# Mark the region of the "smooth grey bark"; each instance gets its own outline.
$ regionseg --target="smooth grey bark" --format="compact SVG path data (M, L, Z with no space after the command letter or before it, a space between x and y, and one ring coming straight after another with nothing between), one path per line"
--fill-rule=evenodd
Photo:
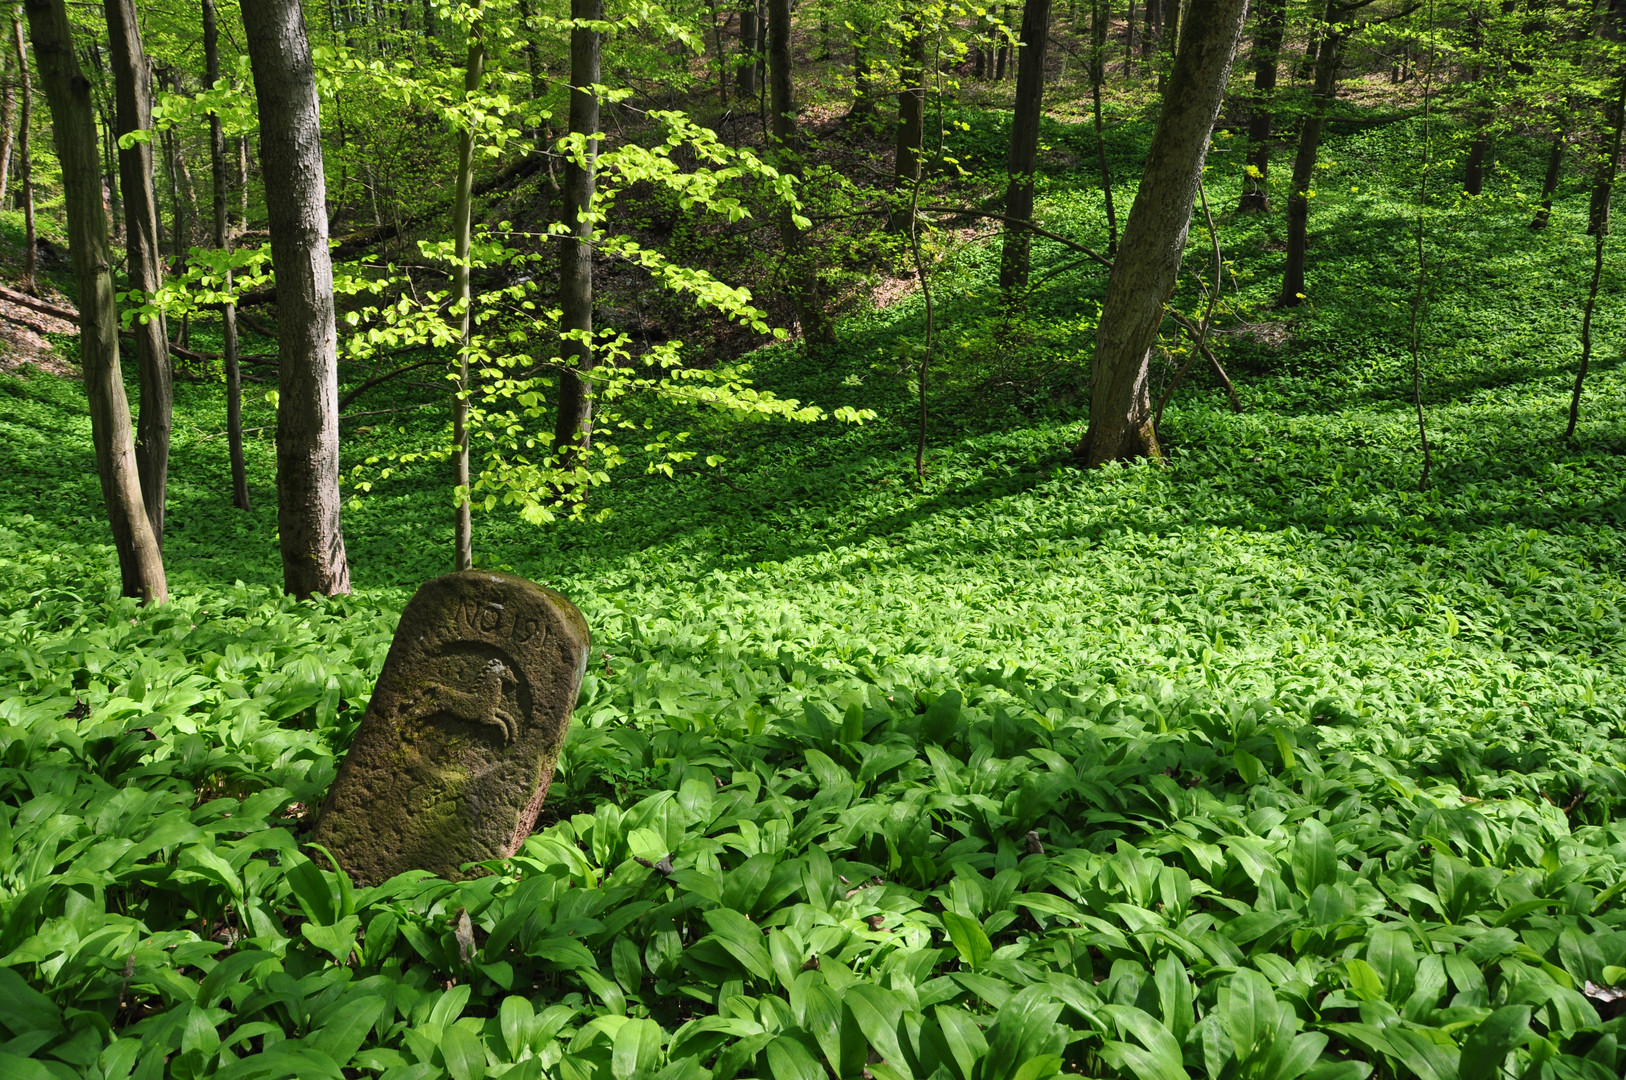
M900 86L898 92L898 118L895 136L893 189L894 200L901 203L909 199L921 175L926 91L926 33L918 17L907 20L900 25ZM911 216L901 207L892 213L890 225L895 231L910 227Z
M17 149L21 204L25 219L25 246L22 291L32 294L36 293L37 241L30 132L32 125L32 86L20 14L13 16L13 26L15 50L18 59L21 88L21 103ZM89 134L94 151L96 125L92 106ZM98 157L95 169L100 190L100 162ZM79 70L75 60L73 70L77 74ZM30 28L32 33L33 17L30 13Z
M597 136L600 122L600 102L591 88L600 81L601 33L578 24L571 30L571 90L569 110L570 133L587 137L580 160L573 155L566 160L563 194L565 222L571 230L561 252L560 282L562 357L568 368L561 373L554 445L561 469L574 469L591 447L594 402L586 375L594 368L596 359L593 347L593 260L591 205L596 185ZM603 20L603 0L570 0L573 20Z
M1161 457L1149 401L1150 353L1176 280L1210 138L1243 25L1248 0L1213 0L1194 5L1186 18L1143 175L1110 276L1098 330L1094 359L1089 428L1077 451L1087 466L1143 456Z
M228 302L222 308L224 361L227 395L227 437L235 508L246 511L251 508L244 455L241 401L241 369L235 304ZM210 113L210 150L212 183L213 241L216 248L229 252L232 246L229 203L231 185L226 141L219 115ZM218 25L215 0L201 0L207 86L213 88L221 79L218 41ZM229 294L232 284L232 273L229 268L224 275L224 288Z
M257 0L241 7L258 105L260 162L264 183L278 306L279 403L277 425L278 526L286 591L298 597L347 593L351 587L341 523L336 337L332 271L329 253L319 107L309 42L299 0Z
M131 418L120 366L117 312L95 116L88 84L77 63L65 0L25 0L24 4L42 85L51 111L54 142L60 163L68 223L70 254L78 290L81 358L90 413L98 474L120 566L123 593L149 604L167 600L167 586L161 552L143 503Z
M173 407L173 372L164 318L157 316L134 324L140 405L136 430L136 451L143 496L154 535L162 546ZM158 243L158 212L155 194L152 145L146 140L118 150L125 224L127 276L130 286L151 297L163 283L162 255ZM142 42L134 0L104 0L115 94L114 134L116 138L152 128L152 70Z
M453 215L454 253L453 290L455 301L462 306L459 321L460 352L458 374L453 400L454 485L466 492L470 486L469 435L468 429L470 378L469 350L472 346L472 298L470 256L472 241L472 213L474 158L474 131L472 124L459 131L458 158ZM456 571L473 569L471 501L466 497L459 501L454 510L454 542ZM464 78L465 96L472 96L480 90L483 81L486 53L481 22L477 18L470 28ZM476 0L472 6L477 14L481 11L482 0Z
M776 166L783 172L800 179L802 175L796 121L790 41L790 0L767 0L768 59L772 142ZM834 342L834 328L824 311L816 264L787 206L778 211L778 224L785 257L785 271L789 293L804 340L812 345L826 345Z
M1282 41L1284 36L1286 0L1260 0L1254 6L1256 26L1253 42L1254 83L1251 96L1248 129L1248 145L1239 211L1265 213L1271 210L1268 194L1270 147L1274 116L1273 110Z
M1328 31L1319 43L1311 105L1305 118L1296 153L1287 207L1288 236L1283 281L1277 304L1283 307L1298 306L1305 297L1308 234L1309 190L1312 185L1327 112L1335 94L1345 35L1335 28Z
M1020 51L1012 135L1008 161L1009 178L1004 211L1009 217L1025 221L1032 218L1034 202L1034 182L1043 101L1044 65L1050 18L1051 0L1025 0L1020 36ZM1006 223L1003 239L1000 279L1001 288L1008 292L1027 287L1031 257L1031 235L1023 225Z

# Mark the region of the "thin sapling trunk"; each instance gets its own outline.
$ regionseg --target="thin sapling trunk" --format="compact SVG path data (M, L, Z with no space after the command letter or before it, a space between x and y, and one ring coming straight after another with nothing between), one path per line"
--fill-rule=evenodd
M453 215L454 245L453 294L459 309L459 362L453 398L454 483L460 495L454 511L455 570L472 570L472 521L470 489L469 430L470 357L473 322L470 253L472 244L472 211L475 135L472 117L458 131L458 163ZM482 22L482 0L474 0L464 78L465 99L480 92L486 58Z

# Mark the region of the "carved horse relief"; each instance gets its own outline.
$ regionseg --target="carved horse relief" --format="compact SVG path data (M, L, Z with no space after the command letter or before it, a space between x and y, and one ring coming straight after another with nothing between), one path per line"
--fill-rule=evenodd
M589 634L580 613L562 595L511 575L464 571L425 583L405 610L378 684L321 812L314 835L357 880L373 884L408 869L423 868L445 877L459 877L465 864L509 857L524 842L539 814L588 660Z

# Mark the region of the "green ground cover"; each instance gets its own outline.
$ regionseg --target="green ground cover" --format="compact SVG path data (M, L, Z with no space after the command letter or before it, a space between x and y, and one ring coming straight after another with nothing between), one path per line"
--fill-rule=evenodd
M1567 191L1550 232L1531 234L1509 186L1537 168L1510 146L1499 197L1436 206L1440 270L1423 353L1436 482L1421 494L1404 330L1411 287L1399 125L1333 139L1316 209L1312 306L1221 341L1250 411L1236 416L1199 372L1166 416L1169 466L1073 470L1079 367L1102 282L1086 268L1055 273L1019 324L995 312L988 251L964 249L937 277L944 327L928 484L915 488L906 343L922 329L918 300L848 319L836 357L768 351L751 358L760 384L807 400L880 409L870 426L696 430L695 442L730 458L723 468L608 488L606 523L531 529L498 515L476 520L479 558L561 588L588 615L595 652L542 827L512 862L465 884L409 876L369 889L328 871L302 838L366 701L410 587L450 566L450 517L442 478L415 465L378 484L345 518L356 595L313 604L279 598L268 439L249 444L256 511L231 513L217 387L180 383L166 555L175 602L148 612L117 599L78 385L37 374L0 386L0 1074L9 1077L710 1077L750 1076L1038 1080L1055 1072L1151 1078L1618 1077L1626 1060L1606 986L1626 984L1626 586L1619 572L1626 504L1618 275L1611 271L1580 440L1560 442L1589 245L1578 238L1586 195ZM1221 234L1253 312L1273 293L1279 220L1223 220ZM1045 177L1045 219L1063 232L1099 235L1098 197L1059 169ZM346 466L423 441L406 411L346 423ZM425 396L406 388L368 408L406 408ZM271 423L269 405L252 399L248 426ZM1071 257L1040 248L1040 274ZM1124 160L1145 132L1120 132Z

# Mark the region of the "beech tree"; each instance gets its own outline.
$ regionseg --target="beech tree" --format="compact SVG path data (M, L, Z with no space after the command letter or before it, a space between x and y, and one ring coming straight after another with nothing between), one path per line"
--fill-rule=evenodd
M1022 21L1014 119L1008 163L1009 181L1006 196L1006 216L1027 221L1033 216L1034 184L1042 109L1046 42L1049 34L1051 0L1026 0ZM1024 226L1015 222L1008 222L1005 227L1000 276L1000 287L1007 291L1026 287L1029 275L1031 235Z
M568 368L561 373L554 446L562 469L571 470L590 449L592 433L592 398L588 375L594 366L592 204L596 182L599 103L595 87L600 82L601 39L595 23L603 20L603 0L571 0L571 86L569 116L570 133L584 141L565 160L564 219L570 231L561 251L560 285L562 356Z
M251 508L243 445L240 359L236 304L229 300L222 305L223 360L226 378L228 451L231 471L234 507L246 511ZM233 242L228 204L231 184L223 124L218 113L210 112L210 152L213 193L213 235L215 247L229 253ZM206 82L209 88L216 87L221 78L217 13L214 0L200 0L206 68ZM232 271L229 267L224 271L223 290L232 293Z
M890 225L894 230L908 228L910 215L906 205L921 174L926 92L926 31L922 17L916 13L900 22L900 84L897 92L898 110L894 155L893 194L898 205L891 216Z
M123 193L127 272L130 286L150 297L157 293L163 279L152 145L147 138L128 138L152 130L152 70L142 39L134 0L103 0L110 40L116 104L114 135L119 141L119 170ZM136 434L137 462L147 514L157 541L162 545L173 407L173 376L165 320L159 313L134 322L140 398Z
M1348 30L1334 22L1326 28L1317 45L1311 105L1303 123L1295 158L1287 205L1287 247L1282 284L1277 303L1283 307L1298 306L1305 297L1309 207L1312 186L1328 109L1335 95L1339 69ZM1338 14L1338 10L1330 5L1328 13L1330 20Z
M767 0L767 17L771 112L771 133L775 152L774 161L781 171L800 180L799 139L797 135L790 36L791 13L789 0ZM816 264L808 250L792 209L787 205L779 213L779 230L785 254L788 289L805 341L819 345L834 342L833 324L824 311Z
M1213 0L1193 6L1184 19L1177 52L1142 178L1112 269L1096 338L1088 430L1077 451L1087 466L1142 456L1160 457L1149 392L1150 356L1179 267L1212 130L1240 36L1247 0Z
M112 256L104 207L96 120L88 82L79 68L65 0L24 0L30 36L51 115L54 142L62 172L72 266L79 295L80 351L101 489L119 560L123 593L149 604L167 600L167 584L161 553L143 499L130 412L121 371Z
M472 509L468 492L470 487L468 405L473 317L470 255L472 243L472 215L475 136L475 124L471 117L458 131L458 157L452 225L454 245L454 302L459 305L459 362L454 397L453 436L454 484L461 494L454 511L455 569L472 569ZM470 5L471 17L464 80L465 97L476 94L481 88L486 58L481 0ZM591 319L591 249L588 245L588 315ZM582 432L583 443L588 433Z
M19 185L25 220L24 274L21 285L24 292L34 293L37 258L37 244L31 143L32 113L32 85L25 45L21 12L20 8L13 18L13 34L16 56L18 60L21 95L19 130L16 147L19 170ZM93 152L96 127L93 113L89 122Z
M1260 0L1254 6L1255 28L1252 50L1254 81L1249 104L1248 145L1239 209L1243 212L1269 212L1268 188L1270 145L1274 116L1274 99L1282 43L1284 35L1286 0Z
M260 161L264 179L278 311L279 404L277 414L278 525L285 589L295 597L349 593L349 572L341 526L336 333L318 98L310 46L299 0L257 0L241 7L258 106Z

